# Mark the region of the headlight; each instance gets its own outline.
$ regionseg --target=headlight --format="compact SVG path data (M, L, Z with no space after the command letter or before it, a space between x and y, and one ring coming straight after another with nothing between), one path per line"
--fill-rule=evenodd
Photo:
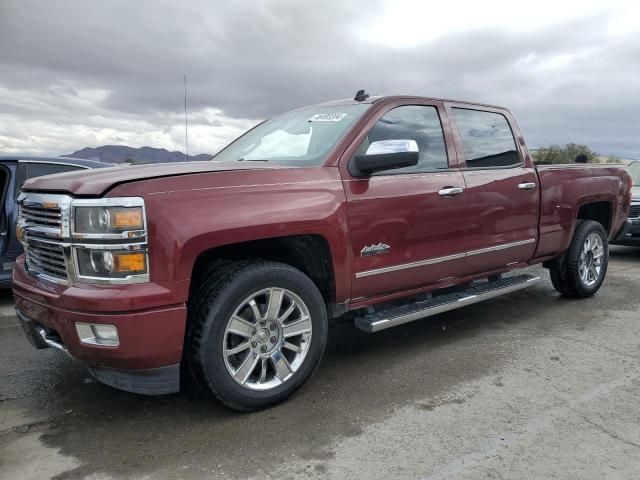
M71 256L77 281L92 283L137 283L149 281L149 271L147 247L147 233L144 200L138 197L116 197L97 199L74 199L72 203L71 218Z
M118 246L114 248L105 246L98 248L91 248L87 245L82 247L76 247L76 257L79 277L87 279L102 278L115 279L123 279L134 276L146 275L148 271L147 264L147 256L146 249L140 245L136 250L124 249Z
M144 222L144 214L142 206L132 207L111 206L97 207L79 206L74 208L74 233L82 235L93 235L116 234L120 236L125 232L130 232L143 231L145 227Z

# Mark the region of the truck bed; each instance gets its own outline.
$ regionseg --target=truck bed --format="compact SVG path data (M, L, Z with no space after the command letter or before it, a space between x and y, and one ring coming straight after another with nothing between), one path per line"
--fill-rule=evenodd
M580 210L583 205L590 204L589 209L600 209L597 214L602 216L604 225L608 225L607 231L610 239L614 237L623 225L628 215L629 201L618 201L629 196L628 174L619 165L563 164L561 165L538 165L536 169L540 183L540 206L539 239L535 257L541 257L557 254L567 249L575 226L576 220L580 218Z

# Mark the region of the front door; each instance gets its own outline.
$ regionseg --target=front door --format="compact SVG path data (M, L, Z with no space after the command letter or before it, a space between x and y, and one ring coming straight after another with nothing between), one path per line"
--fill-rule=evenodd
M348 156L363 154L373 142L388 140L415 140L419 150L419 161L417 166L377 173L367 178L353 178L343 169L353 256L352 302L383 294L429 285L459 275L464 269L465 257L460 240L465 234L467 217L464 179L461 171L455 168L456 154L450 142L450 133L446 123L441 104L437 102L424 102L417 105L390 104L374 117L372 126L358 137Z

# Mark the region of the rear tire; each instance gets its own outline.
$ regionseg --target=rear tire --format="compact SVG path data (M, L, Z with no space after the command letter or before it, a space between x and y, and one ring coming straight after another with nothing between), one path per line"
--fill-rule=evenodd
M279 403L293 394L315 372L323 353L327 336L327 316L324 300L315 284L300 271L286 264L268 261L245 261L226 265L222 273L210 276L194 296L189 308L189 332L186 349L186 360L198 384L228 407L240 411L253 411Z
M601 224L592 220L582 220L577 226L569 249L561 256L552 262L549 267L551 280L555 289L564 296L575 298L585 298L593 295L600 289L606 275L609 254L607 234Z

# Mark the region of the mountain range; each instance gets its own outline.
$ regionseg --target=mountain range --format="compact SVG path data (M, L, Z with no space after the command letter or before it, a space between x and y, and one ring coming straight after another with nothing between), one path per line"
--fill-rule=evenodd
M100 147L90 148L85 148L63 156L85 159L98 160L103 162L116 164L127 163L143 164L154 163L181 162L187 160L185 153L178 151L169 151L163 148L158 148L146 147L136 148L120 145L105 145ZM188 161L205 161L211 158L211 154L201 154L197 155L189 155Z

